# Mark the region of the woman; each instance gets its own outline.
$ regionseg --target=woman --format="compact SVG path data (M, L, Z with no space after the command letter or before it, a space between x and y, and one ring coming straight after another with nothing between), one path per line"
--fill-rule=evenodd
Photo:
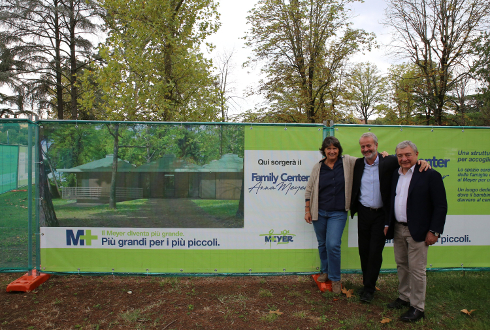
M305 218L306 222L313 225L318 241L318 247L321 263L321 274L318 278L318 282L332 281L332 292L341 293L340 271L341 249L341 239L347 218L347 212L350 206L354 165L357 158L348 155L342 156L342 148L337 138L331 136L324 139L320 150L324 158L314 166L307 184L305 196L306 203L305 210Z

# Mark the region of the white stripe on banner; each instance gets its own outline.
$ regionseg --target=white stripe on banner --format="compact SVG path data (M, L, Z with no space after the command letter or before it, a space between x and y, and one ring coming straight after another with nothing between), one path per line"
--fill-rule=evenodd
M486 246L490 245L488 238L490 235L490 215L448 215L446 218L446 222L444 232L439 239L433 246ZM358 219L356 215L354 219L350 219L348 231L348 247L358 247L357 223ZM386 242L386 246L393 246L392 239Z

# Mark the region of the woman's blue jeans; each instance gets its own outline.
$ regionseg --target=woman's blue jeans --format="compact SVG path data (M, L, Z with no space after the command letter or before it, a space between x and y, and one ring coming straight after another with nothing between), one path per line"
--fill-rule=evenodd
M318 243L318 247L321 263L321 269L322 273L328 273L328 278L332 281L340 281L341 275L340 271L341 259L341 237L346 224L347 216L347 211L329 211L318 210L318 221L312 221L317 238Z

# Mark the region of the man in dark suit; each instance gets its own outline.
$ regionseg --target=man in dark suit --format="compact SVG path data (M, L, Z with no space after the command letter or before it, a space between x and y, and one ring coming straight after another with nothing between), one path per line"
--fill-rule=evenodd
M384 226L390 213L390 196L393 173L399 166L396 156L383 156L377 151L378 145L378 140L375 134L368 132L360 137L359 142L364 158L357 159L354 169L351 209L351 217L358 213L358 247L363 277L363 288L359 291L360 300L367 303L371 302L374 296L377 281L382 263L382 254L385 244ZM425 161L421 161L421 170L426 170L430 165Z
M387 306L391 308L401 309L405 306L410 306L408 311L401 315L400 320L408 322L416 321L424 317L425 303L427 255L428 247L437 242L439 235L443 232L447 210L447 201L442 177L436 170L429 170L425 172L419 172L417 163L418 155L417 147L410 141L403 141L396 147L396 155L400 166L399 170L393 173L393 180L391 192L391 204L390 217L386 224L384 231L388 239L394 238L394 251L399 281L399 297Z
M357 159L354 169L351 209L351 218L358 212L358 246L363 276L363 289L359 291L361 301L368 303L373 299L378 277L382 263L382 253L386 239L383 230L389 213L390 197L392 175L398 166L398 162L395 156L382 157L377 151L378 143L376 135L372 133L364 133L359 140L361 151L364 157Z

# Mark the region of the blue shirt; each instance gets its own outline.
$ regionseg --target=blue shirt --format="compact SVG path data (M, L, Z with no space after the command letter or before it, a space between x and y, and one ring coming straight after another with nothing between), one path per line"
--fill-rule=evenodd
M319 209L326 211L345 211L345 183L343 165L342 159L340 157L334 165L333 170L322 162L320 170L319 185L319 195L318 199L319 203Z
M379 156L378 154L375 161L372 166L368 164L364 158L365 165L361 181L360 194L359 200L362 205L366 207L378 208L383 207L383 204L381 196L379 176Z

